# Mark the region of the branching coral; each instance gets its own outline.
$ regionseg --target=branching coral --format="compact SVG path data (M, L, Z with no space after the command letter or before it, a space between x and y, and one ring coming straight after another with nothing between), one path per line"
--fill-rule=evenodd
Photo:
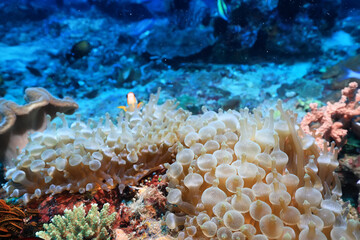
M357 89L359 85L355 82L351 82L348 87L344 88L342 91L342 96L339 102L332 103L328 102L326 106L319 108L316 103L310 105L311 110L303 119L301 123L301 127L305 133L310 134L314 134L317 142L319 146L322 146L323 139L329 141L333 140L340 146L345 143L345 138L348 132L347 128L348 128L353 117L360 114L360 106L357 104L360 100L360 93Z
M98 210L97 204L92 204L91 208L87 214L83 205L78 206L73 208L73 210L66 209L64 216L57 215L52 219L52 223L48 224L44 224L45 231L41 231L36 233L36 237L37 236L46 240L57 239L79 240L88 239L94 239L99 240L106 239L110 240L112 237L112 225L116 217L116 212L110 214L109 209L110 204L105 204L100 212Z

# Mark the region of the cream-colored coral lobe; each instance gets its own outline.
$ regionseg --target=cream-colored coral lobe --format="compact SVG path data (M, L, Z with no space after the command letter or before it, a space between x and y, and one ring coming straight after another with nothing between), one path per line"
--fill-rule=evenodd
M23 105L19 105L14 102L3 99L0 99L0 160L4 165L13 167L12 158L17 157L17 148L21 150L25 147L28 142L27 135L35 131L40 131L44 129L46 125L46 114L53 118L56 116L56 112L59 112L67 114L71 114L79 107L71 98L67 97L60 99L53 96L45 89L40 87L26 89L24 98L27 104Z
M169 100L162 104L158 105L159 91L140 109L117 116L116 121L112 121L109 114L97 122L89 120L86 124L80 118L69 126L63 114L59 115L63 122L61 127L49 122L47 128L44 132L31 135L30 142L15 160L16 167L8 170L6 174L8 182L3 186L10 196L21 198L25 203L44 194L55 194L66 190L81 193L101 188L107 190L118 185L121 191L127 184L136 184L138 180L146 174L164 165L167 169L169 211L164 218L167 227L173 231L178 239L359 239L359 221L348 221L339 200L341 193L340 181L334 171L338 164L337 159L338 150L332 145L323 151L316 145L313 137L302 132L296 121L296 114L283 109L280 101L277 106L278 119L274 117L275 110L269 110L266 115L255 109L252 114L248 109L221 111L209 111L203 107L203 114L195 115L178 107L175 101Z
M340 203L341 187L338 176L333 172L338 165L337 158L338 151L333 145L324 147L325 151L320 151L312 136L305 134L299 127L296 121L296 114L283 110L280 100L277 106L278 119L274 119L274 110L270 109L265 117L258 109L250 113L247 109L223 112L205 111L202 115L190 116L178 131L179 141L174 150L177 154L174 163L167 165L168 191L168 202L173 204L165 218L166 225L177 233L177 239L230 239L308 239L360 239L360 225L358 221L346 219L346 212Z
M161 167L160 165L171 160L171 152L168 148L178 141L177 133L180 126L185 123L190 113L178 108L174 100L170 100L161 105L157 105L159 94L151 96L148 104L140 109L115 116L116 121L112 121L109 114L96 122L90 119L86 123L80 120L80 115L77 116L77 120L70 125L63 114L57 114L62 121L61 127L51 122L49 117L46 130L42 132L37 132L29 136L29 142L14 161L15 167L7 170L5 177L8 181L3 187L10 196L18 197L26 203L31 199L39 197L45 194L54 194L66 191L83 193L101 188L106 190L111 189L118 185L121 191L127 185L136 184L144 175Z

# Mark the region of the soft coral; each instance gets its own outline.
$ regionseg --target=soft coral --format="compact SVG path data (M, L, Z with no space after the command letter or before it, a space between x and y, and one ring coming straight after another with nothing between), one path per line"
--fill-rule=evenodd
M358 89L357 91L358 85L356 82L351 82L348 87L345 87L342 91L342 96L339 101L334 103L328 102L326 106L319 108L318 107L317 103L310 104L311 111L304 117L301 123L301 127L304 132L308 134L314 133L318 146L322 146L323 139L326 139L328 141L334 140L338 146L340 146L345 143L348 130L345 128L348 128L353 117L360 114L360 107L357 105L360 100L360 93ZM320 126L316 128L314 126Z

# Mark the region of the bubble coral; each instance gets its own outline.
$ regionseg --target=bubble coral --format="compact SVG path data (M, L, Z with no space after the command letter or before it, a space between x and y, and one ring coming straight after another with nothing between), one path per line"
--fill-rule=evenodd
M176 158L172 164L166 165L169 184L167 198L169 203L174 205L166 215L165 221L169 229L178 232L177 239L200 239L204 238L231 239L340 239L339 234L347 239L357 239L347 237L348 232L359 237L360 225L358 221L351 222L350 227L335 221L335 217L346 222L339 201L341 194L341 186L337 175L332 173L337 165L337 150L334 145L321 151L313 137L304 133L296 123L296 114L283 110L280 100L277 107L281 114L280 119L273 119L274 110L269 110L269 116L263 116L256 110L251 114L246 108L239 111L215 112L205 110L202 115L189 117L185 122L180 142L176 146Z
M32 199L37 198L45 194L56 194L64 191L84 193L86 191L93 191L98 189L109 190L118 186L121 192L127 185L135 185L143 176L162 167L159 165L171 160L171 153L168 149L178 141L177 130L190 114L182 109L176 109L177 105L172 99L161 105L157 105L159 97L159 93L151 96L149 102L141 109L135 109L117 117L117 124L114 124L110 118L110 114L106 114L105 123L103 118L97 123L91 120L86 124L80 120L80 115L77 116L77 120L69 126L63 114L58 114L63 123L60 128L48 118L47 129L43 132L37 132L29 137L29 143L13 162L17 165L6 172L5 177L8 181L3 187L9 196L18 197L25 203Z
M177 239L196 239L217 237L219 239L298 239L300 235L304 239L310 239L334 236L338 239L352 235L359 236L359 223L346 221L339 213L339 199L341 195L341 185L337 175L332 173L338 164L337 159L338 150L334 145L321 151L313 137L304 133L296 122L296 114L284 110L280 100L277 106L281 116L278 120L274 118L274 110L270 109L268 116L264 116L257 109L252 113L247 109L214 112L203 108L203 114L193 115L177 106L174 101L167 101L161 105L157 105L159 94L151 96L149 102L139 109L120 115L116 126L107 114L104 125L101 119L96 125L92 120L86 124L78 119L69 127L63 115L59 115L64 123L60 128L50 124L44 132L32 135L30 143L16 159L16 167L8 170L6 174L8 182L3 186L9 196L18 197L25 203L44 194L55 194L66 190L81 193L100 188L108 190L118 185L121 191L126 184L135 184L147 173L164 164L167 170L168 192L167 201L172 205L165 217L165 224L174 232L178 232Z

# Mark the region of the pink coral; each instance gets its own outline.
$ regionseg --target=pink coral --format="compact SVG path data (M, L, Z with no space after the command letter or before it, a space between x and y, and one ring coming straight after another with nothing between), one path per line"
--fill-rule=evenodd
M311 111L304 117L301 123L301 127L304 132L308 134L314 134L319 147L322 146L324 138L328 141L334 140L339 147L344 144L346 140L346 136L348 131L346 128L348 128L353 117L360 114L360 107L357 105L360 100L360 93L358 89L357 91L358 85L356 82L351 82L348 87L345 87L342 91L342 96L339 101L334 103L328 102L326 106L319 108L317 104L315 103L310 104Z

